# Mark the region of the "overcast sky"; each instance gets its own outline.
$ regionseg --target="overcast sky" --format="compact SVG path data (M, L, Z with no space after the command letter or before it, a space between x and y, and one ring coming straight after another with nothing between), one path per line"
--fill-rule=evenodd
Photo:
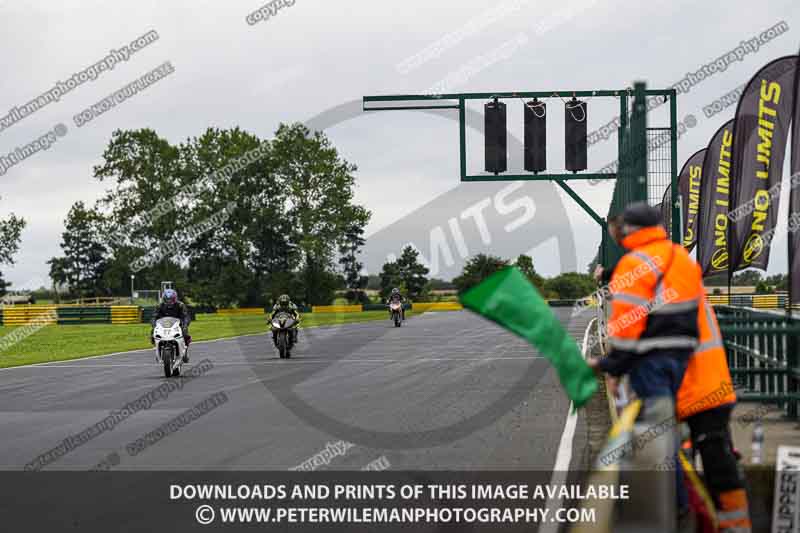
M627 2L620 0L539 0L459 1L294 0L266 19L250 25L245 18L266 4L258 1L191 1L0 0L4 75L0 80L0 117L137 38L154 29L160 38L93 80L82 83L53 103L0 131L0 152L3 156L64 124L68 132L50 147L10 168L0 179L0 216L13 212L28 220L16 265L3 267L4 276L19 289L48 285L46 260L58 254L63 220L71 204L81 199L92 205L105 188L91 174L114 130L149 127L175 144L210 127L240 127L268 139L280 122L307 121L328 111L326 132L344 157L359 166L357 199L374 213L368 233L385 236L415 220L433 220L429 214L457 200L462 214L483 197L492 198L496 222L506 228L500 237L473 247L469 239L481 239L478 217L460 217L468 245L459 247L453 227L444 226L456 262L438 273L447 277L459 267L459 256L482 247L507 255L531 251L537 270L549 276L566 269L584 269L595 253L600 235L597 225L566 195L549 183L514 192L521 207L527 194L540 215L536 224L513 226L527 211L503 210L496 188L459 189L457 123L442 116L413 112L371 113L357 117L340 106L368 94L419 93L444 82L451 92L618 89L644 79L650 88L666 88L783 20L790 29L678 97L679 120L693 114L697 123L678 141L679 164L707 143L714 131L735 113L731 107L707 119L702 108L746 81L767 61L797 52L800 42L800 4L795 0L701 2L682 0ZM74 115L169 60L175 72L78 129ZM548 171L563 169L563 103L549 99ZM574 188L600 215L606 215L613 184L574 183ZM612 119L618 106L610 99L590 99L588 125L590 132ZM589 169L599 169L616 157L616 135L589 148ZM427 256L438 222L432 222L397 241L413 242ZM770 272L786 271L785 221L773 244ZM482 139L475 130L468 136L470 172L481 171ZM521 139L521 106L509 101L509 131ZM369 265L380 265L387 252L384 246L367 248ZM649 125L667 125L665 113L654 112ZM779 219L785 220L785 197Z

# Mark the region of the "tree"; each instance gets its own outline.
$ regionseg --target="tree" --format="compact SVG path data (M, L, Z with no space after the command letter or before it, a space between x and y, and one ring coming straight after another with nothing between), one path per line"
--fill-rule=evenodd
M404 287L407 297L412 300L419 298L422 294L428 281L426 276L430 270L418 261L419 252L411 246L407 246L402 250L400 258L396 262L401 282Z
M777 274L769 276L765 279L765 283L770 286L779 291L787 291L789 282L788 273L786 274Z
M56 296L56 301L60 300L60 290L68 285L67 262L66 257L54 257L46 262L49 266L49 277L51 278L53 285L53 290Z
M448 281L437 278L431 278L428 283L428 290L453 290L456 288L452 281Z
M366 289L369 290L380 290L381 286L381 279L380 275L376 274L371 274L367 276L367 280Z
M397 262L387 262L382 266L382 270L380 274L380 295L383 300L387 300L393 288L397 287L403 290L401 272Z
M775 291L769 284L764 281L759 281L756 286L755 290L757 294L769 294Z
M4 277L2 272L0 272L0 297L4 296L7 294L7 290L11 283L5 281Z
M151 130L116 131L103 155L103 163L94 168L96 179L111 183L98 207L112 226L126 230L109 243L110 266L107 280L114 289L129 275L125 266L173 239L180 241L177 251L136 273L137 278L157 285L161 279L183 280L187 285L179 287L205 305L262 305L284 291L300 303L328 303L340 281L334 269L336 251L347 249L347 269L354 273L364 228L371 213L353 202L356 167L343 160L324 134L310 131L299 123L279 126L274 139L268 142L237 128L225 130L210 128L201 135L174 146ZM228 215L211 229L193 231L224 211ZM363 285L360 280L352 279L355 285Z
M348 290L347 296L348 300L360 303L367 303L368 299L363 291L369 281L367 276L362 275L363 264L358 259L358 255L365 242L363 235L368 216L363 208L356 206L357 213L346 227L339 246L339 263L343 269L345 285Z
M734 274L732 281L732 285L737 286L757 286L763 279L762 274L757 270L753 269L749 269L742 272Z
M704 286L711 286L718 287L727 286L728 282L726 273L722 273L708 276L703 279Z
M285 215L293 231L293 240L296 244L302 280L306 283L329 282L327 274L332 270L333 257L337 245L342 243L346 232L357 232L357 228L363 228L371 215L367 210L353 204L355 179L353 174L357 167L340 158L338 152L322 132L312 132L302 124L296 123L290 125L280 124L272 144L272 162L277 179L287 194ZM306 285L306 301L310 303L328 291L317 292L314 286Z
M520 255L517 259L515 264L539 291L540 293L544 293L545 289L545 279L535 271L531 257L526 255Z
M330 268L329 264L318 260L312 256L309 256L298 275L302 285L302 295L298 300L307 305L326 305L331 303L335 296L335 292L339 283L339 276Z
M0 219L0 265L14 265L14 255L18 252L21 239L21 234L26 225L25 220L16 216L12 213L6 219ZM11 285L4 280L2 272L0 272L0 296L5 295L7 287Z
M81 296L106 294L103 278L107 266L106 227L106 221L98 211L86 208L83 202L79 201L72 205L65 221L65 230L62 234L61 246L64 256L60 258L53 257L49 262L51 278L55 284L67 284L71 290Z
M557 294L558 298L567 299L576 299L585 297L589 295L597 289L597 283L591 275L574 272L563 273L553 278L549 279L545 282L545 289L553 292Z
M483 254L478 254L467 261L462 271L462 274L452 280L459 292L463 292L472 287L478 284L492 274L508 266L508 261L494 256Z

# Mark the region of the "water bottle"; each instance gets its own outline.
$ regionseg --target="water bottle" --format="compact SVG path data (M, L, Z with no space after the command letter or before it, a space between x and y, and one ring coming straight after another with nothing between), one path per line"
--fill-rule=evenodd
M762 425L760 422L756 422L752 435L751 452L751 463L756 464L760 464L762 461L762 453L764 437L764 433Z

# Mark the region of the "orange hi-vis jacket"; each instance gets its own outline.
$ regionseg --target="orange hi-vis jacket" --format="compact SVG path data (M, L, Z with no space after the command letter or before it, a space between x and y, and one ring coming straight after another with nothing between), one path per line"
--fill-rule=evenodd
M702 276L699 266L689 256L683 247L669 241L663 226L653 226L639 229L626 236L621 243L629 252L621 258L613 272L609 286L612 312L608 324L608 333L611 350L608 357L601 360L599 368L612 375L619 376L630 371L642 357L659 354L687 357L694 351L698 343L697 311L703 294Z
M722 337L714 311L707 298L703 295L697 317L699 329L699 344L691 357L677 396L676 408L679 420L683 420L697 413L736 402L736 396L730 374Z

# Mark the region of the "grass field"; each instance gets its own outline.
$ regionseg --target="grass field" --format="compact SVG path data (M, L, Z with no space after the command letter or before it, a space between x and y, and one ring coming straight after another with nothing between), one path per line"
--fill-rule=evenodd
M67 360L151 347L148 339L150 324L117 325L106 324L47 326L0 352L0 368L37 363ZM258 333L266 333L266 315L247 315L221 316L213 314L200 314L189 328L193 341L209 340ZM305 328L309 327L379 320L388 320L387 311L367 311L354 313L320 313L303 315L301 326ZM0 326L0 340L17 328ZM406 316L412 316L413 312L407 311Z

